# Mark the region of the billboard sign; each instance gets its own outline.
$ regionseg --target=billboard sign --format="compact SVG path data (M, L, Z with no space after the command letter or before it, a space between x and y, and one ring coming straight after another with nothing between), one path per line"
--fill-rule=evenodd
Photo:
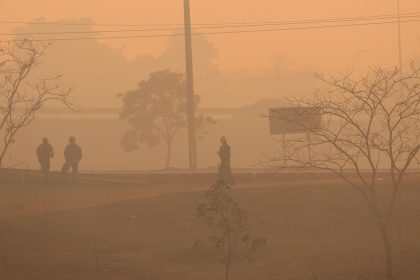
M270 133L272 135L282 134L303 133L318 131L321 129L321 108L315 107L283 107L279 108L273 108L269 109L269 113Z

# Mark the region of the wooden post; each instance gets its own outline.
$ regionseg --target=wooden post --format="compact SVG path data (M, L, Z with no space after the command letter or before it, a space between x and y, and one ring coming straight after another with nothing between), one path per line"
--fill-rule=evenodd
M286 140L286 133L283 133L283 144L284 160L284 164L285 166L287 162L286 155L287 151Z
M307 135L307 139L308 145L307 144L308 149L308 153L309 163L312 164L312 159L311 150L310 139L309 132L307 132L306 135Z

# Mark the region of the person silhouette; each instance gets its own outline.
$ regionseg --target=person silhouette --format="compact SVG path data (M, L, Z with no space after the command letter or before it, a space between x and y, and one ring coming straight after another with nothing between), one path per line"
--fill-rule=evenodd
M231 147L228 145L226 137L221 137L220 139L221 145L218 152L217 152L219 156L220 160L219 172L218 177L219 180L231 185L234 185L234 181L232 173L230 164L231 154Z
M47 182L50 169L50 161L54 154L53 148L50 144L47 138L44 137L42 140L42 143L38 146L36 151L38 160L41 166L41 172L44 182Z
M65 162L62 168L62 177L64 177L71 167L72 170L72 174L73 178L78 174L78 165L82 157L82 151L79 145L76 144L76 138L72 136L72 137L69 138L69 143L66 147L64 152Z

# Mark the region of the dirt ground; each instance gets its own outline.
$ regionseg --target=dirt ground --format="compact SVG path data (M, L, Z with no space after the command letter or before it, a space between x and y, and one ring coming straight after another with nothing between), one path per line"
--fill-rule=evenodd
M208 227L195 221L195 209L202 200L204 191L211 185L209 181L183 182L181 177L175 182L137 185L120 183L83 182L69 183L53 183L47 186L34 182L24 185L4 181L0 183L0 279L15 280L43 279L48 280L120 280L166 280L192 280L223 279L223 267L213 253L193 247L195 241L206 238L209 234ZM266 238L268 243L257 255L256 262L250 265L243 261L233 264L232 279L244 280L267 279L308 279L305 274L318 275L320 280L350 280L364 274L369 280L383 279L384 270L383 247L373 219L359 194L345 186L340 180L320 177L305 178L239 181L232 192L241 207L246 210L252 232ZM398 266L402 279L413 280L420 279L420 195L419 176L413 174L406 184L400 216L403 235L401 247L397 246ZM398 243L394 234L394 244Z

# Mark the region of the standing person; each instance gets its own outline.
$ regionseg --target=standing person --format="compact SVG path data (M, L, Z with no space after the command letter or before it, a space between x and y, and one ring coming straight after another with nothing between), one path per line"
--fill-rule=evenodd
M221 137L220 141L221 145L219 149L218 154L220 158L221 163L220 164L219 170L218 179L223 181L228 184L233 185L234 185L234 181L230 165L231 153L231 147L228 145L227 140L225 137Z
M68 172L71 167L72 170L72 174L73 178L77 175L78 171L78 165L82 157L82 151L79 145L76 144L76 140L73 136L69 138L69 143L66 147L64 152L65 162L62 168L62 177L64 177L67 172Z
M54 154L53 148L50 144L47 138L43 138L42 140L42 144L39 145L36 151L38 160L41 166L41 172L45 183L46 181L47 183L50 169L50 161Z

